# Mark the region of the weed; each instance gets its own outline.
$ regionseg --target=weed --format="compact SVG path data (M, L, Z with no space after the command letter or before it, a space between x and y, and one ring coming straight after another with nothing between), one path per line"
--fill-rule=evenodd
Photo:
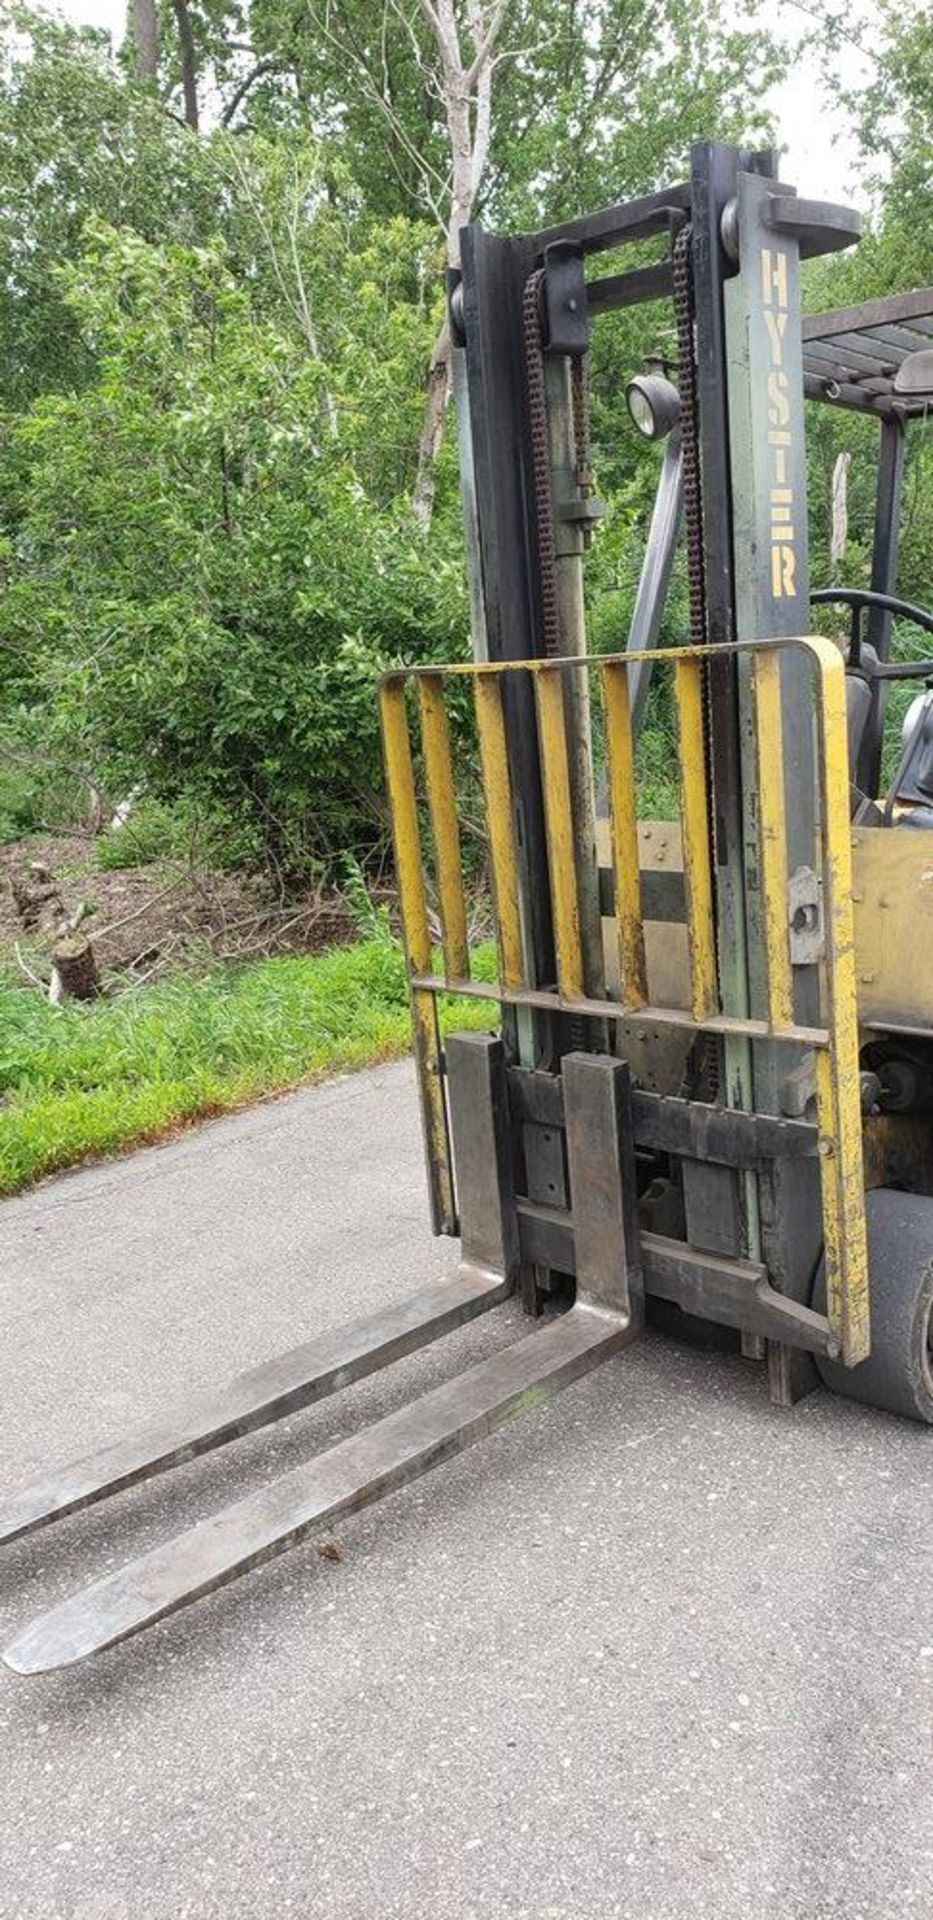
M96 1004L53 1007L26 992L0 992L0 1193L9 1194L52 1171L159 1136L193 1120L320 1077L402 1055L411 1044L404 961L399 946L384 934L320 955L270 959L247 967L218 969L200 980L180 978ZM489 1028L497 1010L488 1003L445 997L440 1006L443 1028ZM490 979L495 965L491 947L481 947L475 954L474 973Z

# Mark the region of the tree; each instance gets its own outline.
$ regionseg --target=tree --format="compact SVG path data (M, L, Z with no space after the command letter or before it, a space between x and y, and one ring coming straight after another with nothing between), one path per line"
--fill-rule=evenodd
M0 72L0 274L0 404L16 409L44 390L80 384L93 376L94 362L63 296L59 267L79 253L85 220L98 215L151 239L196 242L217 230L218 206L216 170L211 153L165 113L152 87L129 82L102 34L71 28L37 15L28 15L13 57Z
M193 131L197 133L199 122L197 75L197 55L191 14L186 0L172 0L177 28L184 107L185 124Z
M365 0L308 0L307 13L289 34L303 92L312 108L338 127L345 114L333 91L338 73L344 100L351 96L347 118L356 117L366 139L378 128L378 143L398 182L397 207L408 214L427 214L435 221L448 267L458 267L460 229L470 220L483 178L491 137L494 52L511 0L415 0L414 8L401 0L386 0L382 15ZM425 406L412 504L417 525L425 532L430 525L435 493L435 468L450 391L451 341L445 317L435 335L427 375ZM281 18L274 14L259 30L280 55ZM309 30L324 59L317 61L304 42Z
M132 39L135 56L135 76L142 84L155 83L158 77L160 52L160 35L156 0L132 0L129 7L128 29Z
M494 50L510 0L495 0L487 10L482 0L467 0L467 48L465 53L453 0L421 0L421 7L435 42L439 85L450 145L449 200L444 216L447 265L452 269L460 266L460 231L469 221L481 187L488 156L491 133ZM441 443L444 419L451 392L451 337L446 313L432 348L413 502L416 522L424 532L430 527L435 491L435 464Z
M684 167L692 138L762 134L761 99L782 65L768 35L732 26L719 0L699 8L686 0L473 0L310 0L298 14L281 0L255 0L250 24L256 52L276 59L299 110L339 140L349 166L374 210L399 211L432 219L449 265L458 264L460 226L484 210L500 224L533 226L648 187ZM430 361L414 508L422 528L430 522L434 470L449 388L449 339L441 328Z
M383 837L374 680L390 662L459 652L466 623L461 570L454 540L440 527L430 557L412 528L407 502L419 406L418 378L432 323L418 296L421 233L404 222L373 222L314 147L242 147L221 137L215 160L229 159L230 237L199 247L161 246L89 221L80 260L62 270L62 295L97 363L97 378L76 391L42 396L22 415L6 451L0 485L13 507L6 549L6 590L0 608L0 661L16 661L20 696L43 706L47 739L113 791L143 782L156 796L185 795L224 827L227 842L287 880L354 848L363 854Z

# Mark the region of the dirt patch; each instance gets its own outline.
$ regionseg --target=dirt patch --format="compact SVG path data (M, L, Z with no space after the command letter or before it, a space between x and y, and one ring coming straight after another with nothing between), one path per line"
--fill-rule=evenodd
M7 977L28 984L30 973L45 980L49 969L42 942L25 934L12 896L11 874L39 863L53 874L68 914L85 907L83 927L90 938L107 985L113 988L179 971L189 972L222 961L256 960L273 955L316 951L354 938L355 929L348 907L340 897L315 891L286 903L273 898L268 888L253 875L218 871L168 859L144 866L102 871L97 864L95 841L82 837L41 835L0 846L0 966Z

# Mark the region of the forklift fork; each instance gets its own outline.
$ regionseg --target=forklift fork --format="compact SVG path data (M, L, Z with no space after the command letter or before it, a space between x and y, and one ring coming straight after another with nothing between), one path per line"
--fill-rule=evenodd
M4 1651L5 1663L24 1675L64 1666L114 1644L297 1544L314 1525L364 1507L468 1447L521 1410L532 1407L628 1345L643 1324L642 1295L637 1260L628 1068L614 1059L580 1055L563 1061L568 1156L577 1199L574 1218L577 1288L574 1307L464 1373L95 1583L30 1624ZM163 1423L28 1486L0 1508L0 1540L11 1540L338 1391L497 1305L512 1293L518 1274L519 1239L508 1125L504 1049L493 1037L467 1034L450 1039L447 1064L459 1168L463 1257L456 1278L425 1289L394 1308L309 1343L242 1375Z

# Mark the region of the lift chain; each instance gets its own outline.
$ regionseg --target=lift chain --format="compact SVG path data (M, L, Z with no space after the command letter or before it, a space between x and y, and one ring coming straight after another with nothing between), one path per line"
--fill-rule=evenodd
M547 401L542 333L542 296L546 271L542 268L533 273L526 282L523 298L523 325L532 453L540 587L543 649L545 656L555 657L559 650L559 632L554 530Z
M571 390L572 398L576 484L582 496L592 493L593 478L590 461L588 389L585 357L581 354L571 358Z
M691 643L702 646L707 640L705 575L695 358L692 256L692 226L688 223L680 231L674 244L672 265L673 299L677 332L681 407L684 519L686 536Z
M673 298L677 331L682 440L682 462L691 642L698 646L707 642L706 593L696 378L692 252L692 226L688 223L678 232L673 249L672 268ZM714 1036L704 1035L692 1050L681 1091L682 1097L716 1100L721 1082L721 1044ZM713 763L709 707L707 702L707 749L710 767ZM710 822L711 840L715 834L714 817Z

